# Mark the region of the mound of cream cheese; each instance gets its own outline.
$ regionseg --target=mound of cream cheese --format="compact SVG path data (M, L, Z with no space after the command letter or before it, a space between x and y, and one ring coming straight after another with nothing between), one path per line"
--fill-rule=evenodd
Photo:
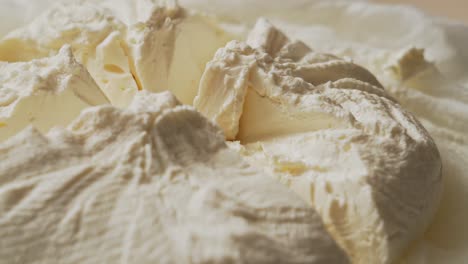
M238 155L227 147L220 130L190 107L180 105L170 93L156 94L140 92L126 111L110 106L103 106L87 109L65 129L54 129L45 135L30 127L0 146L0 211L0 263L98 263L106 262L139 263L347 263L346 256L327 233L315 211L293 194L260 171L250 166Z
M243 147L234 146L250 160L253 166L261 167L273 174L317 209L327 227L355 263L392 263L400 257L412 241L422 235L436 211L442 191L441 164L437 148L427 132L412 115L405 111L387 95L375 77L362 67L330 55L314 52L300 41L292 41L265 20L259 20L247 39L247 43L230 42L225 48L218 50L213 61L208 64L194 105L206 116L219 124L224 130L227 138L239 140Z

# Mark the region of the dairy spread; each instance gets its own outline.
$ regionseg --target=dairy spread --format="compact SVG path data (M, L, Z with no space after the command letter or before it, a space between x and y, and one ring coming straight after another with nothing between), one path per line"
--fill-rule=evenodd
M44 135L31 126L0 146L0 209L1 263L99 263L103 262L140 263L347 263L347 257L329 236L316 212L288 190L277 184L262 172L244 162L241 157L227 147L220 130L190 107L180 105L170 93L156 94L140 92L126 111L110 106L101 106L87 109L65 129L57 128Z
M85 68L75 60L69 46L64 46L55 56L24 62L18 62L14 63L0 62L0 141L4 141L30 124L34 125L38 130L45 132L54 126L66 125L80 114L82 110L88 107L108 103L107 99L103 94Z
M403 107L415 114L434 139L440 152L443 164L442 173L445 186L440 206L434 220L422 239L416 242L410 247L401 263L422 264L435 263L465 263L468 257L466 250L468 243L468 229L462 228L467 220L468 188L467 174L468 168L468 132L466 128L468 112L468 101L466 97L468 89L468 54L466 48L468 41L468 26L444 19L430 17L413 8L402 6L379 5L363 1L310 1L296 0L286 2L282 1L242 1L181 0L185 6L213 12L229 23L229 30L238 20L240 25L251 25L258 19L259 13L269 18L273 24L286 32L290 37L302 40L316 51L334 54L364 66L376 75L388 93L398 100ZM402 80L398 72L409 71L414 78ZM243 36L245 26L239 26L234 29ZM421 72L410 69L414 66L425 70ZM429 67L421 67L421 65L433 65ZM420 54L414 57L415 51Z
M206 17L200 14L188 12L172 2L132 1L124 1L120 6L110 1L82 1L59 2L29 24L8 34L0 43L0 60L12 62L25 61L50 55L66 44L70 44L78 61L85 66L114 106L124 107L128 105L135 93L139 90L159 91L170 90L184 103L190 103L196 95L199 80L204 68L204 63L210 59L218 47L224 45L229 36ZM133 13L125 10L135 10Z
M462 228L466 220L468 155L468 82L467 27L427 16L414 9L350 1L245 1L181 0L182 8L175 1L141 0L63 0L48 7L50 0L26 1L0 0L0 16L10 18L0 26L0 38L7 29L17 28L0 39L0 152L0 236L0 263L101 262L182 263L465 263L468 233ZM31 22L36 10L47 10ZM151 94L166 90L174 93ZM178 103L193 104L195 109Z
M244 147L238 147L254 166L264 167L316 208L326 225L354 262L359 263L391 263L398 259L411 241L420 236L428 225L438 205L442 189L440 158L435 144L421 125L388 96L374 76L361 67L333 56L314 52L301 41L292 41L265 20L259 20L247 39L247 43L232 42L216 53L215 59L208 64L194 105L205 115L218 123L224 130L227 138L239 140Z

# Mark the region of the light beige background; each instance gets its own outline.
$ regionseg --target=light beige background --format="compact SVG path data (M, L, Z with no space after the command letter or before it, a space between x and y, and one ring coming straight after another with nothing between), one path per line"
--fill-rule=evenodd
M449 17L450 18L462 21L466 24L468 24L468 0L371 0L374 2L386 3L391 4L403 4L412 5L420 8L430 14L437 16Z

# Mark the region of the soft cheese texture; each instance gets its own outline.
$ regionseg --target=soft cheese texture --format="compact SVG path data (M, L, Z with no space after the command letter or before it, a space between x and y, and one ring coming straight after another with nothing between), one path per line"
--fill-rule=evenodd
M0 247L1 263L235 263L347 263L346 256L326 232L318 215L294 194L257 169L248 165L239 155L227 147L220 130L190 107L180 105L170 93L154 94L139 92L127 111L110 106L104 106L86 109L67 129L54 129L45 135L32 128L28 128L0 146Z
M224 32L210 19L199 14L193 14L174 4L164 8L156 9L147 21L137 23L130 27L127 37L130 58L133 62L135 79L143 89L153 91L161 91L170 90L183 104L191 104L197 92L199 81L205 67L205 63L209 61L217 49L225 44L229 40L229 36Z
M87 107L109 103L84 67L76 61L69 46L65 46L54 56L25 62L9 63L0 61L0 142L20 131L31 124L41 131L46 133L52 126L65 126L79 115L81 111Z
M404 263L463 263L467 260L466 249L468 242L468 235L466 231L457 227L464 225L468 217L465 206L468 199L466 192L468 185L467 177L468 165L468 85L463 85L459 79L449 78L440 71L436 64L427 60L422 49L409 48L395 53L394 58L380 68L384 72L382 80L388 83L389 91L408 109L417 115L434 138L441 152L443 164L443 171L446 186L440 208L432 226L426 234L425 239L415 245L403 262Z
M406 108L411 110L431 133L440 149L443 162L443 172L446 189L443 196L441 207L433 223L422 240L414 244L403 262L413 264L465 263L467 258L468 229L464 228L466 222L468 209L468 178L466 173L468 169L468 143L466 125L466 116L468 116L468 103L464 96L468 90L468 54L466 48L468 41L468 28L462 25L429 17L414 9L402 6L392 6L376 5L365 1L299 0L260 0L256 1L244 0L233 1L219 0L180 0L183 6L216 13L223 22L230 25L225 30L232 30L240 36L250 28L260 15L267 16L273 20L275 24L290 35L302 40L316 51L330 53L353 60L371 70L388 91ZM11 29L30 21L33 16L47 7L47 3L57 2L48 0L0 0L0 15L2 19L0 30ZM438 71L435 79L429 74L415 74L420 77L403 81L395 74L400 66L397 60L410 52L412 46L425 49L425 57ZM124 6L122 13L134 14L134 10L152 10L146 8L153 1L138 1L139 5L134 8L126 8L123 1L108 1L110 7L117 8ZM304 168L300 163L282 162L281 170L300 172ZM406 64L405 68L413 72L411 64ZM118 15L125 23L129 24L124 16ZM425 73L436 73L432 70ZM106 1L98 1L101 5ZM136 16L128 16L132 19Z
M403 6L378 5L365 1L311 1L307 0L275 1L260 0L256 1L180 0L186 6L216 13L225 21L237 26L236 31L242 33L258 19L259 13L273 20L274 24L295 38L302 40L317 51L335 54L352 60L364 66L377 76L388 92L393 96L406 108L415 114L434 139L440 151L443 165L442 170L445 188L440 206L434 220L422 239L416 242L410 247L401 263L416 264L436 264L443 263L464 264L468 258L468 229L463 228L468 218L468 142L466 124L468 113L468 101L465 96L468 90L468 27L455 21L431 17L414 8ZM424 49L425 61L416 64L431 63L436 71L431 70L408 82L400 81L395 74L395 69L398 65L397 60L413 48ZM407 70L412 68L406 63Z
M357 263L392 263L400 257L411 242L424 232L437 208L442 190L441 167L440 159L436 146L423 127L387 95L375 77L362 67L330 55L314 52L300 41L292 41L263 19L258 21L245 43L232 42L217 52L213 61L208 64L194 105L205 115L218 123L223 128L227 139L238 139L243 146L236 146L254 165L261 167L273 174L315 207L334 237L347 251L353 261Z
M75 1L71 3L59 2L25 27L11 32L0 41L0 60L11 61L25 61L43 57L55 52L65 44L70 44L78 61L85 65L99 86L112 103L119 106L126 106L138 89L130 71L129 60L124 50L123 33L125 26L121 21L114 17L111 11L86 1Z
M140 89L155 91L171 90L183 103L190 103L196 94L199 80L204 68L204 64L209 60L217 49L228 41L228 35L221 30L209 18L199 14L193 14L181 8L174 1L121 1L117 4L112 1L83 0L59 2L28 25L9 34L0 41L0 60L9 61L25 61L46 56L57 51L65 44L70 44L79 62L84 64L105 94L114 105L122 107L128 105L135 93Z

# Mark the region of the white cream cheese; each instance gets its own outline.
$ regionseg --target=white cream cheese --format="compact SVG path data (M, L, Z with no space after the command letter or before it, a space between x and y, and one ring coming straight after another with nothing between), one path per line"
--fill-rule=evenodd
M0 254L2 263L103 263L306 263L347 263L347 257L326 232L317 213L287 189L244 161L239 155L227 147L220 130L190 107L180 105L170 93L156 94L140 92L126 111L110 106L101 106L87 109L65 129L57 128L44 135L33 128L26 129L0 146L0 233L1 241Z
M412 115L405 111L387 95L375 77L362 67L329 55L314 52L301 42L293 42L264 20L260 20L250 34L246 43L232 42L217 52L213 61L208 64L194 105L204 114L222 127L227 138L239 140L244 147L234 146L250 160L251 165L260 167L273 174L317 209L327 227L355 263L392 263L400 258L410 243L421 235L427 227L438 206L442 189L441 168L440 158L436 146L425 130Z
M242 29L247 28L255 22L260 14L273 20L275 25L295 38L302 40L317 51L335 54L363 65L378 77L388 93L395 97L404 107L415 114L434 139L441 153L445 189L439 209L434 220L422 239L413 243L401 263L416 264L435 264L442 263L461 264L467 261L468 229L460 228L464 226L468 217L468 175L468 131L466 127L468 112L468 101L466 97L468 89L468 53L466 48L468 41L468 27L455 21L431 17L414 8L401 5L380 5L365 1L314 1L302 0L280 1L246 1L180 0L184 6L216 13L223 20ZM425 50L425 60L438 69L429 71L412 80L403 83L394 75L394 70L401 55L414 47Z
M229 39L228 35L206 17L183 9L174 4L168 7L156 9L148 20L144 22L139 22L130 27L127 36L129 54L133 63L135 77L142 88L146 90L159 92L169 90L184 104L191 104L197 92L199 81L205 67L205 63L209 61L218 48L224 46Z
M79 62L84 64L112 104L121 107L128 105L135 93L140 89L155 91L171 90L183 103L190 103L196 94L200 77L204 69L204 64L211 58L215 51L229 40L229 36L220 29L208 17L182 9L171 1L127 1L124 10L137 10L133 13L124 12L120 6L115 7L108 1L81 0L77 1L59 2L28 25L10 33L0 41L0 60L12 62L29 60L43 57L55 52L65 44L70 44Z
M263 1L181 0L184 7L195 7L202 11L217 13L225 28L239 34L238 39L244 39L243 32L247 32L260 15L271 18L274 24L295 38L300 39L316 51L331 53L363 65L379 78L388 93L394 97L407 109L414 113L429 131L440 149L443 163L443 172L446 189L444 193L440 209L433 223L421 241L414 243L403 262L412 264L465 263L467 258L468 230L462 228L468 218L467 166L468 162L468 143L466 121L468 111L467 88L468 55L466 51L468 40L468 29L462 25L446 22L429 17L414 9L401 6L383 6L366 2L317 0ZM261 120L268 124L280 120L280 124L275 124L276 137L292 130L300 132L306 129L322 129L329 122L336 125L336 119L327 120L330 116L319 115L314 122L295 121L278 111L277 105L259 96L252 89L248 89L245 106L253 105L254 113L239 119L253 126L250 131L258 131L261 139L269 130L261 131L265 126L255 123ZM174 7L171 1L156 1L146 0L134 1L102 0L91 5L100 10L104 7L111 11L101 11L119 20L125 28L138 22L145 23L151 16L154 5ZM13 28L15 23L21 24L31 20L33 11L45 9L50 0L0 0L2 22L0 29ZM299 174L305 169L304 164L274 157L256 159L257 163L264 162L267 169L273 163L276 176L282 173ZM128 54L127 50L118 48L127 35L119 30L106 42L108 47L101 49L112 58L117 57L111 49L117 50L116 54ZM99 81L109 74L116 83L122 83L123 79L134 82L129 74L119 74L117 79L113 73L101 70L102 74L94 78L102 89L104 82ZM263 155L260 144L252 144L246 148L233 142L232 146L250 156ZM2 56L15 54L21 48L26 56L34 46L23 45L18 41L8 50ZM119 92L106 93L115 95L114 103L122 99L127 100L122 105L129 104L131 97ZM425 48L425 59L415 55L411 47ZM189 66L192 61L183 60L188 56L182 56L179 65ZM58 47L39 56L52 56L58 51ZM131 63L119 64L125 73L131 67ZM68 5L68 11L79 10L79 6ZM121 55L118 61L126 62L128 58ZM366 86L374 92L379 91L373 86ZM322 120L326 121L315 128L315 124ZM265 120L266 114L271 114L273 118ZM401 77L403 72L409 73L409 77ZM427 64L434 65L429 67L420 67ZM348 145L344 144L342 149L348 149ZM282 124L289 120L288 127ZM258 107L259 102L263 104L263 108ZM405 57L415 58L408 61ZM316 167L319 172L324 168ZM137 90L131 89L131 95ZM253 134L241 132L247 136ZM37 34L39 39L44 34ZM348 173L343 166L343 173ZM15 21L9 21L13 16ZM326 157L326 151L321 156ZM115 87L113 83L109 88Z
M381 77L387 84L391 93L409 110L416 114L435 140L441 152L443 164L443 171L445 182L445 190L439 211L424 238L411 249L402 263L414 264L441 263L464 263L467 257L465 249L468 244L468 234L458 226L463 226L467 218L465 203L468 199L466 192L468 185L467 179L468 137L468 86L463 86L462 82L449 78L440 71L436 65L425 58L424 51L420 49L410 48L394 54L394 58L381 67L385 74Z
M0 60L12 62L29 60L43 57L55 52L66 44L70 44L77 60L87 68L104 93L112 103L118 106L126 106L138 89L130 71L129 60L125 52L122 32L126 29L123 23L113 16L112 12L88 1L74 1L70 3L59 2L28 25L10 33L0 41Z
M0 61L0 142L17 133L29 125L33 125L41 131L46 132L53 126L64 126L77 117L82 110L88 107L108 103L108 101L84 67L75 61L69 46L64 46L55 56L24 62L9 63Z

